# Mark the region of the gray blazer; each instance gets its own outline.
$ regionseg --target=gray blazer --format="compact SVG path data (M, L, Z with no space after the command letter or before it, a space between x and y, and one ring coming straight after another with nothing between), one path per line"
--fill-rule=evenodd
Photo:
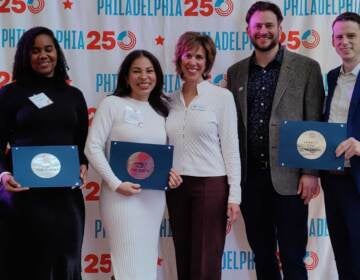
M277 85L273 101L269 126L269 146L270 166L272 182L275 189L280 195L296 195L300 176L303 174L318 174L314 171L310 170L291 169L279 166L278 159L279 128L283 120L320 120L321 116L324 96L324 90L321 70L319 64L314 60L304 56L285 50ZM246 181L247 161L247 86L250 57L249 57L229 67L227 75L228 89L233 93L238 113L238 125L240 149L243 176L242 187Z

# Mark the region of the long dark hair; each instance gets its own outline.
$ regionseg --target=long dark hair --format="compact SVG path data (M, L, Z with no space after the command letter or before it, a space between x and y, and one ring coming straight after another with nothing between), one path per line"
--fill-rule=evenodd
M31 65L30 58L31 53L35 40L38 35L44 34L50 36L54 44L57 54L57 61L54 73L54 80L60 84L65 84L69 77L67 73L68 68L65 57L57 40L54 35L52 31L46 27L38 26L30 29L25 32L20 39L17 45L14 62L13 69L13 79L20 83L26 84L31 83L34 76L37 76Z
M168 108L165 103L165 101L167 98L163 93L163 85L164 79L162 69L158 60L154 55L149 52L145 50L136 50L131 52L126 56L119 69L116 90L115 88L114 95L123 97L126 96L130 96L131 92L131 88L128 86L127 79L129 75L130 68L132 64L137 58L141 57L145 57L149 59L154 68L155 73L156 77L156 83L154 88L151 92L149 96L149 103L155 111L164 116L168 116Z

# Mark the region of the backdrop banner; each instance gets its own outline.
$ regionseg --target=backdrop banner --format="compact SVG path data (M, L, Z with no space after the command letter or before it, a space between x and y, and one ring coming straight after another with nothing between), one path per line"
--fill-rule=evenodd
M176 73L173 61L175 45L178 37L185 31L198 31L210 35L216 43L217 55L211 75L211 82L222 86L226 84L226 71L229 66L252 53L253 48L246 33L245 14L254 1L248 0L93 0L89 1L69 0L0 0L0 88L12 80L11 74L16 45L23 32L34 26L46 26L53 30L66 56L70 69L71 84L81 89L87 100L90 125L98 104L107 95L111 94L115 88L118 69L123 59L133 49L147 49L160 59L165 75L164 92L169 95L181 87L181 79ZM284 16L282 28L281 42L290 50L314 58L321 64L326 89L325 73L341 63L331 44L331 24L336 16L346 11L360 12L360 0L273 0L281 9ZM100 178L90 167L89 182L83 191L86 202L86 224L82 263L84 280L111 280L112 274L111 262L105 232L98 208L100 189ZM338 279L326 221L322 191L310 202L309 229L309 239L305 260L310 279ZM253 254L248 245L242 219L240 219L228 233L222 261L222 279L255 279L255 269ZM176 280L176 271L171 231L167 214L165 214L160 230L160 243L158 263L158 279Z

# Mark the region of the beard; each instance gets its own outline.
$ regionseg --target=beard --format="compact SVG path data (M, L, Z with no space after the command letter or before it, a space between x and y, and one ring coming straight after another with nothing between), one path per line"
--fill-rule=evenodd
M256 50L263 52L266 52L273 49L274 48L279 44L279 35L277 34L273 35L265 34L267 35L260 36L256 36L254 37L260 38L266 38L271 40L269 45L265 46L261 46L258 44L256 42L255 38L253 37L249 38L251 39L251 42Z

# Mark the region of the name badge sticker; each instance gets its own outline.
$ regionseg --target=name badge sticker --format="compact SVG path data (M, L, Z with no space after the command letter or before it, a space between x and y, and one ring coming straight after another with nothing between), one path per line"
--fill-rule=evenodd
M42 92L37 94L36 94L28 98L38 109L41 109L54 103L53 102L44 92Z
M129 106L127 106L125 107L124 116L124 121L127 123L136 125L141 127L143 124L144 120L141 111L135 109Z
M191 110L196 111L206 111L206 107L204 105L198 104L194 104L193 106L192 104Z

